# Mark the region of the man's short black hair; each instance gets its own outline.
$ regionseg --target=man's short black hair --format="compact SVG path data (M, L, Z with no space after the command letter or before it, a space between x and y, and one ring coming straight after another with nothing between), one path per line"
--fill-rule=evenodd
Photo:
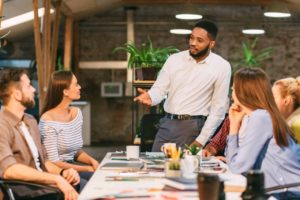
M208 20L202 20L198 22L197 22L193 28L200 28L205 29L208 33L209 37L213 40L217 40L216 39L218 33L218 29L217 25L213 22Z

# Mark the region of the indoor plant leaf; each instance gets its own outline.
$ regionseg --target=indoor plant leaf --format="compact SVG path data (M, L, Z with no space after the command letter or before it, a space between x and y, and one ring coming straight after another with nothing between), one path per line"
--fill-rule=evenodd
M147 42L141 44L141 48L139 49L135 43L129 43L131 44L125 43L123 46L114 48L112 52L113 53L114 53L121 50L126 52L129 54L128 67L128 68L132 68L135 63L135 68L144 67L148 67L152 66L156 67L161 68L167 59L171 54L179 51L178 49L174 47L154 48L152 42L150 38L149 37Z
M258 41L258 39L256 36L254 39L247 41L242 42L242 46L243 58L235 62L233 66L234 71L240 68L241 67L248 67L246 68L259 67L261 64L261 62L269 58L272 52L273 52L273 48L270 47L262 49L263 50L256 50L256 45Z

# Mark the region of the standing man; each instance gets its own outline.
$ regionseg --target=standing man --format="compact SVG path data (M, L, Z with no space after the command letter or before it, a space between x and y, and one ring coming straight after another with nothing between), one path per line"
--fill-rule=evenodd
M0 113L0 177L3 179L29 181L58 187L64 194L65 199L69 200L78 199L78 194L72 185L77 185L80 180L78 173L72 169L64 170L58 167L49 161L45 161L42 149L39 131L37 123L33 117L24 113L27 108L31 108L35 105L34 96L35 89L33 88L27 75L24 70L14 69L5 69L0 71L0 97L2 101L2 105ZM28 192L29 189L19 188L17 192L21 195ZM52 198L47 196L41 199Z
M160 126L153 145L152 151L160 151L161 145L167 142L175 143L180 146L184 146L184 144L196 145L200 147L205 145L223 119L226 111L226 100L228 95L231 72L230 63L210 50L215 46L218 29L216 25L210 21L202 20L195 25L189 40L189 50L184 51L171 55L164 65L155 83L148 92L139 88L138 90L141 94L137 97L134 100L146 105L152 106L158 104L167 96L164 106L166 112L166 116L160 120Z

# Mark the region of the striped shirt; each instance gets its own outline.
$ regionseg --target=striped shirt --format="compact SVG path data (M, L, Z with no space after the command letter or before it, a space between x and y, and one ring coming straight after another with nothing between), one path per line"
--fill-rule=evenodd
M48 160L53 162L62 161L74 161L74 157L78 151L82 149L83 144L82 135L82 129L83 119L82 114L80 109L78 109L77 114L74 119L68 122L49 121L41 119L39 125L41 136L42 143L45 148Z

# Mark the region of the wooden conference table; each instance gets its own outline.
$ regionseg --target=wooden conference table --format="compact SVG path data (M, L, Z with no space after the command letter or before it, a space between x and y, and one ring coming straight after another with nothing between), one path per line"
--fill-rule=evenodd
M105 169L101 168L105 163L109 162L118 163L125 161L114 156L117 154L107 153L105 157L96 171L79 196L79 200L104 199L149 199L153 200L164 199L180 200L184 199L189 200L197 200L199 199L197 191L183 191L166 189L164 182L164 172L158 171L145 172L145 170L139 171L126 170L122 169L117 170ZM246 178L243 176L238 174L234 174L230 172L225 164L219 161L221 166L228 169L223 173L218 174L220 179L223 180L225 185L226 199L235 200L241 200L240 196L246 185ZM146 155L155 156L156 153L146 153ZM132 163L141 161L129 161ZM211 158L215 161L217 159Z

